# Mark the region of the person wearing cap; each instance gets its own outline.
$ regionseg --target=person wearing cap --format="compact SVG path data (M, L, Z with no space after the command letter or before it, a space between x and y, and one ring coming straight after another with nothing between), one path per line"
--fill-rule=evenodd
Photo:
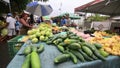
M16 35L15 27L16 19L12 17L12 13L8 13L7 16L6 20L7 24L8 32L8 38L10 39L15 35Z
M66 21L65 16L63 16L60 23L60 26L66 26L67 20Z
M19 20L22 25L21 29L20 30L20 34L25 35L26 35L28 30L32 28L33 26L29 24L28 17L29 19L29 14L25 13L22 13L22 14Z

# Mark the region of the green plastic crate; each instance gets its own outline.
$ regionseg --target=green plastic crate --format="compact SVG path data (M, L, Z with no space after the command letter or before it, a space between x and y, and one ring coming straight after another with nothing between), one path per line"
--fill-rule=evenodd
M19 35L13 38L8 41L7 42L8 45L10 58L12 59L19 50L24 43L25 42L20 42L19 39L23 37L23 35Z

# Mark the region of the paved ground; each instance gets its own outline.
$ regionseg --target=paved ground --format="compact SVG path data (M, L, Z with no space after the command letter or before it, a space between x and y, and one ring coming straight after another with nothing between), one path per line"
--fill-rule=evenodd
M1 41L0 39L0 68L6 68L6 67L10 61L8 50L7 41L8 39L6 37L5 39Z

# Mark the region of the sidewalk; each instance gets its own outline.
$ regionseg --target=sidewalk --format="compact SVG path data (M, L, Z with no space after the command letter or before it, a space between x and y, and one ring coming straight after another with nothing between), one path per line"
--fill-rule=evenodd
M0 40L0 68L6 68L6 67L10 61L8 52L7 39L8 38L4 38L1 42Z

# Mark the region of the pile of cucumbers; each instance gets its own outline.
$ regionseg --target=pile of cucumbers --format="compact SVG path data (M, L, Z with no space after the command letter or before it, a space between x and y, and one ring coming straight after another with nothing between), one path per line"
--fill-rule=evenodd
M25 59L21 67L22 68L41 68L41 64L39 54L40 53L44 51L44 45L42 44L41 43L38 47L34 45L30 46L32 45L25 46L27 47L23 50L23 55L25 55Z
M107 59L105 59L109 54L103 50L101 50L101 47L103 47L99 44L98 43L92 44L88 42L84 41L85 40L75 34L71 32L67 31L66 34L58 34L51 37L45 42L48 44L54 44L62 54L61 54L55 57L57 58L54 59L54 63L59 63L67 61L71 59L75 64L79 62L77 61L83 62L96 60L100 60L104 61Z

